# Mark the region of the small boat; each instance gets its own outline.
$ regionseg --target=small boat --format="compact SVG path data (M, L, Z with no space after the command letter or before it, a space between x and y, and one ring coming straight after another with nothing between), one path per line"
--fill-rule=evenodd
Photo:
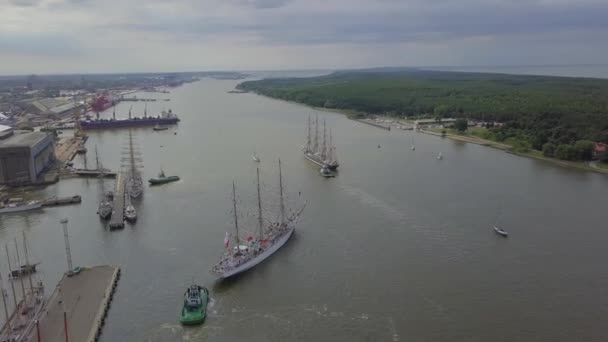
M76 149L76 153L81 154L85 154L87 151L86 147L82 146L81 146Z
M437 154L437 159L440 160L444 159L443 158L442 154L440 151L438 155Z
M166 176L162 168L158 176L159 177L149 179L148 182L152 185L158 185L176 181L180 180L180 176Z
M205 321L207 305L209 300L209 292L207 288L197 285L191 285L186 291L184 295L184 302L181 314L180 321L181 325L196 325L201 324Z
M159 124L156 124L153 128L154 131L159 131L168 130L168 127L164 126L160 126Z
M320 170L320 174L324 177L328 178L333 177L335 176L334 172L332 172L328 166L323 166Z
M43 206L41 201L31 201L27 202L22 198L10 198L4 202L0 202L0 214L7 213L39 209Z
M494 224L493 228L496 233L504 237L508 237L508 233L504 230L503 229L498 227L495 225Z
M132 222L133 222L137 220L137 213L135 208L132 204L128 204L125 210L125 217L127 221Z
M253 155L252 153L252 158L255 162L260 163L261 160L260 159L257 154L258 153L254 153Z

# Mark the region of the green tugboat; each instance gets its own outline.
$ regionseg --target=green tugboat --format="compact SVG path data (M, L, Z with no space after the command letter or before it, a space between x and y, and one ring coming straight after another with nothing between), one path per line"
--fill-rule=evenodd
M184 294L184 302L181 314L180 321L181 325L196 325L201 324L205 321L207 304L209 299L209 293L207 288L197 285L191 285Z
M148 182L149 180L150 185L158 185L176 181L180 180L180 176L166 176L162 168L158 176L159 177L149 179Z

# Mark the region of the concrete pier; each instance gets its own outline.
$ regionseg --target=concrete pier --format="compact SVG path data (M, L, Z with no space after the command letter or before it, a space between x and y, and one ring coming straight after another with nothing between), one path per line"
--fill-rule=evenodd
M66 342L65 334L64 315L67 319L67 328L69 341L95 342L99 338L104 321L120 275L120 268L115 266L99 266L88 268L83 268L80 272L69 277L65 274L49 299L45 308L39 317L39 326L41 340L47 342ZM37 341L36 329L32 330L27 341L32 342Z
M383 125L379 123L377 123L369 119L356 119L354 120L363 123L380 128L390 131L391 130L390 125L388 126Z
M116 229L124 227L124 215L125 195L125 191L126 183L125 185L126 178L123 173L118 173L116 180L116 189L114 195L112 216L111 217L109 225L110 229Z

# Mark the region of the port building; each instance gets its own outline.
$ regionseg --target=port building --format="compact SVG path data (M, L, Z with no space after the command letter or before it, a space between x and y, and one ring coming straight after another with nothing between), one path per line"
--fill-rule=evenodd
M15 185L24 185L36 183L55 161L55 155L53 139L52 135L42 132L16 132L10 127L0 125L0 184Z

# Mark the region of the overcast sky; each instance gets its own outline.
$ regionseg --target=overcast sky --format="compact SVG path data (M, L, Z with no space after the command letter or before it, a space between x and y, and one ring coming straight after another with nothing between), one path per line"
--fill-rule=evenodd
M378 66L525 65L558 64L600 64L608 62L608 0L166 0L0 0L0 74L226 70L324 69Z

